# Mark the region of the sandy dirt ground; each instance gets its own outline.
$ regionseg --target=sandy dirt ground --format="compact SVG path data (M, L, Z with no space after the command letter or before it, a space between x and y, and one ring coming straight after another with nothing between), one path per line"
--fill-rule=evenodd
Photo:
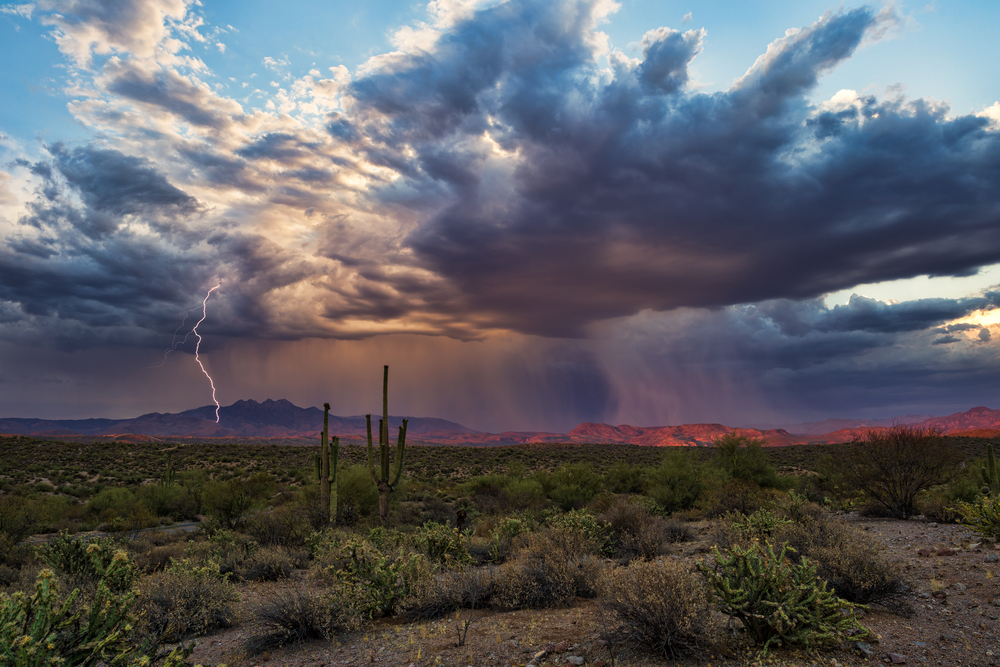
M887 664L962 666L1000 666L1000 545L982 543L967 527L914 520L904 521L836 517L874 535L884 543L888 556L898 562L913 586L913 616L903 617L872 607L861 621L875 634L861 647L849 642L836 650L809 652L776 649L764 656L737 634L728 634L700 655L677 660L641 652L613 633L596 600L579 600L569 608L510 612L464 611L442 620L411 623L393 619L380 620L336 641L312 640L252 657L242 656L240 647L250 628L248 624L198 640L190 661L206 665L226 664L232 667L275 665L330 667L336 665L444 666L448 667L582 665L594 667L645 667L655 665L747 666L754 665L825 665L829 667ZM666 558L695 560L706 557L710 527L701 523L696 540L676 547ZM244 587L243 603L248 611L260 596L278 593L275 589L306 584L294 581ZM459 646L458 630L470 620L463 646Z

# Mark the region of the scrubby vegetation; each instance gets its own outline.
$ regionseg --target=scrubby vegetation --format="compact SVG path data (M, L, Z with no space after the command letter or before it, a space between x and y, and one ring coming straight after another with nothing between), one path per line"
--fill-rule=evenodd
M46 631L13 648L82 645L99 634L107 640L103 664L182 660L183 650L165 657L164 643L190 640L233 626L246 627L244 649L251 655L309 640L342 637L391 616L423 621L475 610L547 609L573 606L579 598L595 598L606 616L609 646L625 641L669 658L680 657L733 641L721 628L726 614L738 620L739 639L771 652L779 646L817 647L858 640L866 632L853 609L876 606L903 615L912 613L911 586L899 568L885 559L875 538L830 518L832 513L876 507L904 517L920 513L963 520L987 538L1000 538L997 493L984 494L986 442L896 430L884 446L917 448L893 464L872 446L769 448L737 433L720 439L715 447L660 450L619 445L474 448L408 446L391 470L392 493L381 493L363 448L342 443L315 472L316 448L258 446L53 443L20 438L0 439L0 631L8 633L34 613ZM710 539L697 567L672 555L697 533ZM273 582L249 603L240 598L240 590L254 582ZM176 522L197 522L196 533L163 532ZM863 468L871 460L883 467L878 485ZM105 536L84 540L74 534L99 529ZM48 534L48 542L27 539L33 534Z

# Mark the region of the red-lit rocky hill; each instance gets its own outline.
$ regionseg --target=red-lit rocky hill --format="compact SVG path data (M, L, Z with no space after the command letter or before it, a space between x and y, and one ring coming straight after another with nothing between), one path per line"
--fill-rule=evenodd
M217 424L213 405L177 413L152 413L131 419L116 420L108 419L56 420L16 418L0 419L0 433L29 435L53 439L80 440L213 440L240 441L265 439L277 442L310 442L317 438L322 427L322 411L317 408L300 408L286 400L245 401L220 408ZM437 418L409 417L408 442L415 443L482 446L539 443L628 443L651 446L706 446L721 435L737 430L751 437L764 439L769 446L848 441L869 429L885 428L885 420L819 434L811 432L819 424L857 424L851 420L831 420L800 425L803 432L795 432L796 426L769 429L737 428L720 424L690 424L671 426L642 427L584 422L568 433L526 432L483 433L457 423ZM917 427L938 429L946 434L990 436L1000 435L1000 410L978 407L965 412L917 421L911 417L898 420ZM342 417L330 415L330 431L348 441L361 442L366 436L365 416ZM390 428L395 431L403 417L390 415Z

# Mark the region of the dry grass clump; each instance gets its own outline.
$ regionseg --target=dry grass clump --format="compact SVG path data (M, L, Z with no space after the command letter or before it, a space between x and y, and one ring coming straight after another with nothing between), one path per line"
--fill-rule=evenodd
M492 606L497 581L498 569L494 566L449 571L424 579L402 606L401 613L410 620L426 620L440 618L460 609L480 609Z
M493 606L503 609L532 609L567 606L576 597L595 597L597 581L603 567L603 560L587 552L586 546L592 542L579 532L550 529L527 536L526 544L499 568L493 598Z
M600 605L620 623L620 630L631 639L664 656L675 659L683 655L695 654L710 641L715 629L711 607L703 579L686 563L669 560L648 562L635 562L628 566L606 569L600 581Z
M235 574L238 579L246 581L275 581L288 578L292 569L297 565L297 560L288 548L279 546L270 546L256 550L248 557L237 564L235 568Z
M666 540L667 526L665 521L651 512L649 508L626 497L618 497L611 502L598 521L607 525L611 538L612 551L619 556L629 559L640 558L650 560L660 554L662 543Z
M219 629L229 628L235 623L238 594L226 577L219 575L218 569L192 567L187 561L181 561L168 570L156 573L139 580L140 607L143 630L165 641L175 641L193 636L200 636Z
M296 644L312 639L331 639L340 633L358 628L360 621L358 614L351 606L340 599L308 590L297 589L281 591L257 604L250 612L250 628L248 637L243 644L244 651L249 655L257 655L290 644Z

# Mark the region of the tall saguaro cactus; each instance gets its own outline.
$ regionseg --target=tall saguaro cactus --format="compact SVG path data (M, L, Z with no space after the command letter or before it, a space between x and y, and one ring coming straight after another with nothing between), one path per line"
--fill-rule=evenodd
M336 520L338 508L337 480L339 456L339 436L334 436L328 445L329 419L330 403L324 403L324 421L319 454L316 459L316 471L320 484L320 500L324 516L329 523Z
M987 466L980 468L985 485L983 489L984 493L995 498L1000 497L1000 477L997 468L994 453L993 445L989 443L987 451Z
M396 487L401 476L403 465L406 432L408 420L403 418L399 431L396 448L395 465L395 472L390 471L390 462L391 453L389 441L388 408L387 392L388 384L388 365L384 367L383 384L383 418L379 420L379 468L377 473L375 468L371 422L371 414L366 415L368 444L368 466L373 483L379 488L379 505L380 519L384 522L388 519L389 501L389 495Z

